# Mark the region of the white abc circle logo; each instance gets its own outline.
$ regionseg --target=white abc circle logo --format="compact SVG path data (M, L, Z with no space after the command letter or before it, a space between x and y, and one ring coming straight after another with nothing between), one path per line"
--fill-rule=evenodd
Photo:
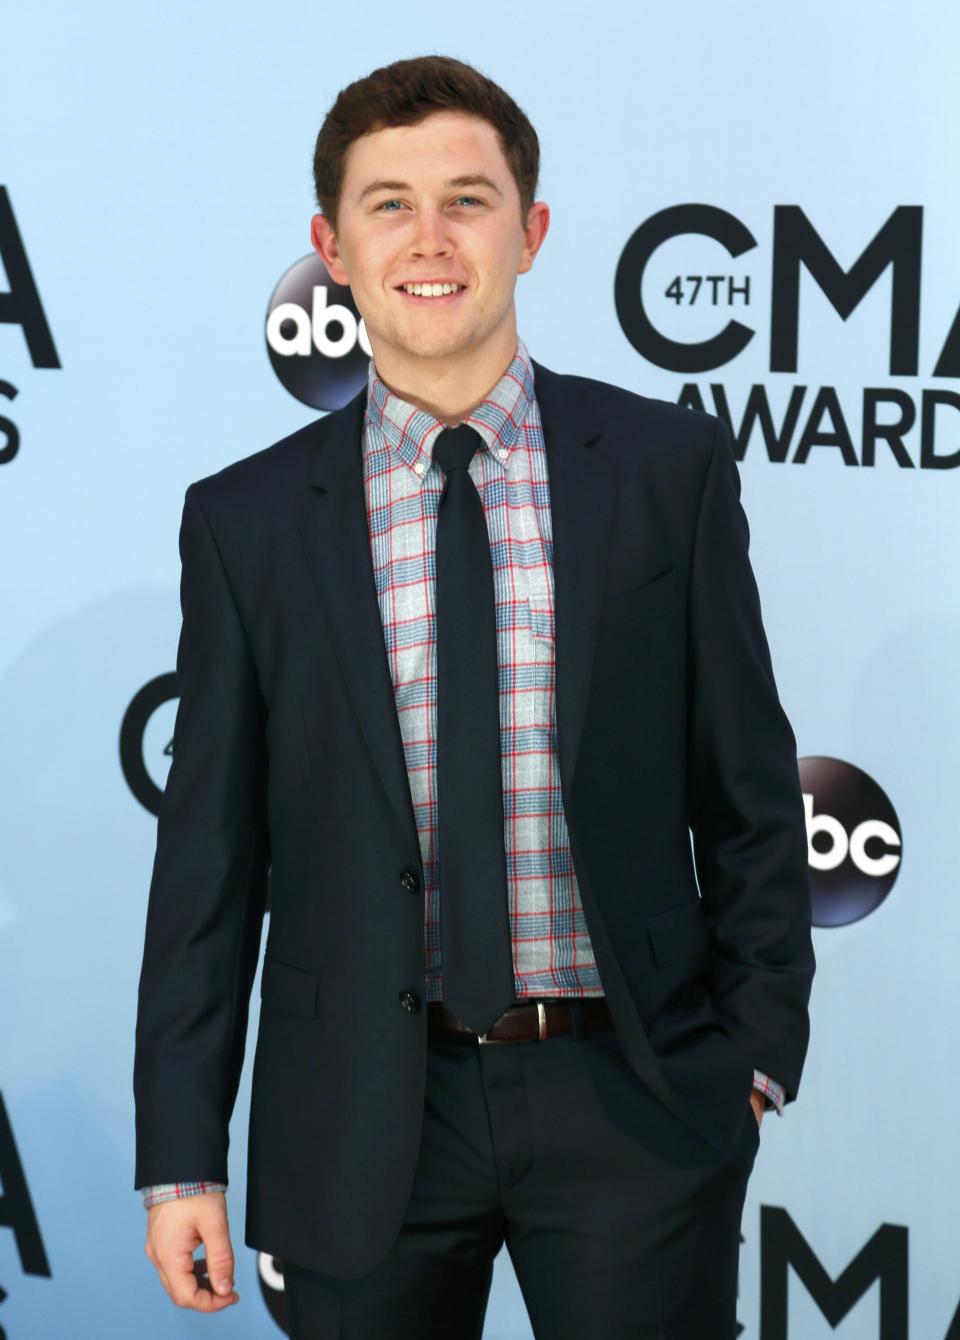
M371 349L364 323L354 303L351 290L333 281L319 255L312 253L302 258L285 272L271 296L264 325L268 356L276 375L287 390L304 403L322 411L341 408L366 385Z
M901 826L891 802L877 782L862 770L843 760L827 757L808 757L798 761L806 820L813 924L824 927L848 925L872 913L889 894L900 868L902 857Z
M289 1334L290 1328L282 1260L268 1252L258 1251L256 1256L257 1272L261 1295L270 1316L280 1329L282 1333Z
M809 863L812 869L823 871L834 870L843 864L848 855L856 868L866 875L877 877L891 873L900 862L900 837L894 828L883 820L869 819L861 821L849 835L838 819L826 813L813 814L814 796L806 792L803 797L807 823ZM872 838L878 839L886 849L883 854L872 856L868 853L866 844ZM819 851L813 844L813 838L822 834L828 838L829 846Z
M358 343L367 356L372 355L363 320L344 304L329 302L329 291L327 285L313 285L310 314L301 304L289 301L280 303L269 312L266 329L268 345L278 357L310 357L314 350L325 358L340 358L352 352ZM341 328L339 336L331 338L330 325Z

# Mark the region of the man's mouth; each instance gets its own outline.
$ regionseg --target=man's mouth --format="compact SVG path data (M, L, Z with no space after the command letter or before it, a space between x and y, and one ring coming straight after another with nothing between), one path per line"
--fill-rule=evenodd
M446 305L456 301L465 290L467 286L455 281L413 281L396 286L396 291L415 303L429 303Z

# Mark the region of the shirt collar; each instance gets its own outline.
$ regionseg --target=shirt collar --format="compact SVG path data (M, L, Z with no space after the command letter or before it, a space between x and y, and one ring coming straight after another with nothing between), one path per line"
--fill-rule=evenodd
M522 443L521 431L533 397L533 369L526 346L518 336L517 349L506 370L481 403L464 420L478 431L492 459L505 471L513 448ZM421 480L428 472L432 461L433 443L446 425L427 411L404 400L386 386L379 376L372 358L369 365L366 422L381 432L385 442Z

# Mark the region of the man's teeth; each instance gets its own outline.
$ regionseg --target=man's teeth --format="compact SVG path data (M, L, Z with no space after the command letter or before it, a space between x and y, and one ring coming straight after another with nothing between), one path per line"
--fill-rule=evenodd
M436 297L458 292L462 286L455 283L430 283L403 284L404 290L409 294L419 296Z

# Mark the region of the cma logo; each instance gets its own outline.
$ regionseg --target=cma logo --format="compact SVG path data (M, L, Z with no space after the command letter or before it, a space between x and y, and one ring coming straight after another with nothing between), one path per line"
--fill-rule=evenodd
M122 773L133 795L146 810L155 816L159 814L164 787L157 775L163 771L162 763L157 767L157 753L169 761L173 753L169 719L174 706L179 700L176 673L168 672L155 677L138 690L125 711L119 734L119 753Z
M296 262L281 278L269 300L265 326L266 345L271 365L282 385L299 400L317 410L332 410L342 407L361 390L366 381L371 348L363 320L353 301L351 290L334 282L319 256L313 253Z
M826 757L809 757L798 761L806 820L811 893L814 925L825 927L848 925L872 913L889 894L901 864L902 840L900 824L890 800L880 786L864 771L842 760Z
M678 374L704 374L733 362L756 337L755 326L733 314L749 316L753 297L749 271L731 264L755 249L759 242L744 222L728 211L708 204L692 203L669 207L647 218L628 239L617 265L614 288L616 314L624 334L638 353L652 364ZM764 384L750 387L737 425L724 384L710 382L714 411L731 426L739 460L755 432L770 462L805 464L814 448L827 448L847 466L875 466L878 456L889 455L900 468L947 469L960 467L960 448L956 444L960 394L948 388L863 387L859 405L842 405L836 387L792 385L781 412L775 411ZM890 377L917 378L919 367L923 207L897 206L846 268L799 205L774 206L769 295L769 372L796 374L799 366L801 277L805 273L840 319L845 322L889 271L888 359L885 371ZM960 309L945 328L924 330L924 346L934 350L929 378L960 378ZM683 238L688 254L699 257L707 240L722 252L720 259L674 265L675 248L654 256L660 246ZM703 410L707 405L698 383L687 382L678 403ZM820 340L807 321L808 344Z
M869 1332L883 1340L908 1340L909 1240L907 1227L885 1222L836 1276L829 1273L789 1213L779 1206L760 1206L760 1314L759 1335L762 1340L787 1340L802 1333L795 1323L790 1325L790 1280L791 1270L808 1296L800 1320L811 1305L830 1328L836 1329L876 1284L877 1323ZM960 1340L960 1305L944 1330L925 1331L922 1340ZM755 1334L752 1328L741 1325L738 1333ZM867 1329L858 1329L856 1335L867 1335Z
M25 244L17 224L8 192L4 186L0 185L0 274L5 273L9 289L0 292L0 328L4 325L19 327L33 368L59 369L61 365L36 281L30 265ZM19 425L11 418L0 412L0 466L9 463L16 457L20 447ZM0 377L0 396L11 402L19 395L18 386Z
M119 755L122 774L133 796L149 813L159 818L169 781L169 770L173 763L180 699L176 672L167 672L154 677L136 692L125 710L119 733ZM271 865L268 870L267 912L271 909ZM0 1328L0 1340L5 1339Z
M50 1279L53 1273L45 1248L38 1211L31 1190L27 1166L23 1162L15 1134L11 1114L6 1107L2 1091L0 1091L0 1184L4 1188L0 1200L0 1224L12 1238L12 1246L16 1247L22 1274ZM0 1284L0 1305L8 1296L6 1289ZM7 1259L6 1269L10 1269L13 1258L12 1249ZM25 1149L31 1147L32 1143L27 1137L22 1143ZM8 1334L0 1323L0 1340ZM41 1204L48 1198L41 1194ZM45 1182L44 1178L38 1174L38 1181Z

